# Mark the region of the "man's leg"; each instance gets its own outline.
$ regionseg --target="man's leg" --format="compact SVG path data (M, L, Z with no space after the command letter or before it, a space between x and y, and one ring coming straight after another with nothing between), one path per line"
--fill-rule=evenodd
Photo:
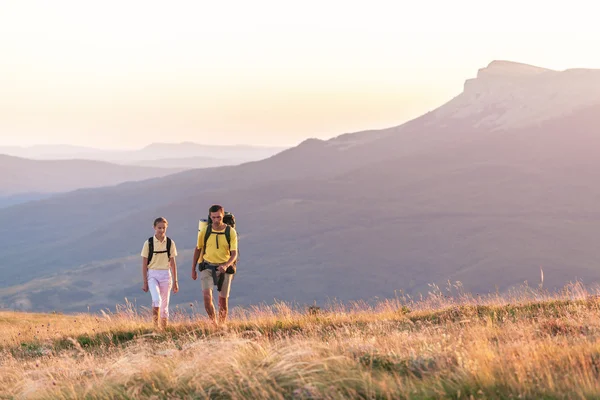
M212 294L212 289L203 290L204 303L205 309L209 318L214 323L216 323L215 308L213 303Z
M200 278L203 295L205 309L207 314L209 318L214 323L216 323L215 308L213 304L212 289L214 285L212 275L211 269L205 269L200 272Z
M228 311L228 299L230 291L231 285L231 281L234 275L226 273L224 279L223 284L219 293L219 323L225 323L227 319Z
M228 299L219 295L219 323L221 324L226 322L228 311Z

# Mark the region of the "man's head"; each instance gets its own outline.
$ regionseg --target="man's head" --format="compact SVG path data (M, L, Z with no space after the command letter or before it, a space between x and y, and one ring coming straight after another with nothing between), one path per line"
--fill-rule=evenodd
M213 224L215 225L219 225L222 223L224 214L224 208L220 205L214 205L210 207L209 212L210 218Z

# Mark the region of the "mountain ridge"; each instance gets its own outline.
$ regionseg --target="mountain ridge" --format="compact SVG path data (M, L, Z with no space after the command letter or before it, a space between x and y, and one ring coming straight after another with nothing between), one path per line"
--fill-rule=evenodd
M103 161L89 160L34 160L13 156L0 154L0 169L10 172L0 176L0 195L9 196L30 193L51 193L64 192L76 189L112 185L128 181L145 179L172 174L183 169L150 167L124 166Z
M150 159L175 158L205 156L216 158L237 158L243 160L259 160L288 148L283 146L221 145L207 145L191 142L170 143L166 142L155 142L136 149L101 149L89 147L62 145L39 145L22 147L16 146L0 146L0 153L26 158L47 160L52 159L81 159L103 161L114 163L130 163L134 161L146 161Z

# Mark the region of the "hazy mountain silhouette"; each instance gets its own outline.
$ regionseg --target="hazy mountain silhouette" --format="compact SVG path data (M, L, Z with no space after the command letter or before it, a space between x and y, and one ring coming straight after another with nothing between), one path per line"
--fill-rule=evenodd
M27 193L23 193L5 196L0 196L0 208L2 208L31 201L43 199L51 197L53 195L50 193L40 193L31 192Z
M112 185L128 181L133 181L168 175L183 170L177 169L155 168L117 165L104 162L84 160L33 160L10 156L0 154L0 170L5 171L0 177L0 196L11 196L16 194L65 192L80 188L85 188Z
M259 160L269 157L287 148L284 147L251 146L243 145L217 146L204 145L188 142L180 143L154 143L137 150L103 150L86 147L59 145L42 145L27 147L0 147L0 154L4 154L33 159L53 160L82 159L103 161L122 164L170 168L200 168L238 164L244 162Z
M159 166L163 168L196 169L201 168L209 168L230 165L236 165L247 162L254 161L252 158L221 158L202 156L197 157L186 157L168 158L133 161L129 163L122 163L125 165L130 165L154 167Z
M258 160L271 156L286 149L286 147L266 146L230 145L204 145L191 142L184 142L180 143L153 143L136 152L136 156L141 160L146 159L173 158L205 157L214 158L249 159Z
M0 218L13 229L0 232L0 240L9 245L0 268L6 286L64 271L65 287L75 289L74 281L112 265L101 281L110 283L111 292L95 298L102 289L90 278L85 298L69 306L108 305L123 297L144 297L139 290L139 253L143 240L152 234L151 220L160 214L169 218L169 235L176 240L183 255L179 258L181 291L174 301L199 299L199 285L189 279L190 250L194 246L198 218L204 217L208 206L218 201L237 214L242 258L231 301L239 305L279 299L309 302L335 298L345 300L393 296L396 289L414 294L428 290L428 284L460 280L468 291L505 290L526 280L535 285L543 267L546 287L561 286L576 277L591 283L600 281L600 254L595 237L600 223L600 131L600 70L553 71L499 60L480 70L476 79L467 81L463 92L439 108L396 128L342 135L326 142L312 139L262 161L231 167L187 171L165 178L67 194L36 203L0 209ZM64 290L34 280L26 287L0 289L5 305L30 303L39 308L43 290ZM60 223L60 236L53 227Z
M32 146L0 146L0 154L12 155L16 157L36 159L48 159L52 160L59 159L87 158L95 155L104 153L104 150L84 146L62 145L34 145Z

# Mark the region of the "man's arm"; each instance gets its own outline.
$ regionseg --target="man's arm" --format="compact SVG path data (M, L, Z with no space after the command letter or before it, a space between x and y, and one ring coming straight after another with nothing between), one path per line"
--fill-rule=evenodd
M229 259L226 263L221 265L219 269L221 270L221 272L225 271L226 269L234 263L237 258L237 250L231 250Z
M195 280L197 279L197 275L196 266L200 257L201 253L201 250L196 247L194 251L194 253L192 263L192 279Z
M201 253L202 251L196 247L194 251L194 253L192 263L192 270L195 270L197 264L200 258Z
M197 263L201 256L203 243L204 231L201 231L198 235L197 241L197 245L194 251L194 253L192 261L192 280L196 280L197 275L196 268Z

